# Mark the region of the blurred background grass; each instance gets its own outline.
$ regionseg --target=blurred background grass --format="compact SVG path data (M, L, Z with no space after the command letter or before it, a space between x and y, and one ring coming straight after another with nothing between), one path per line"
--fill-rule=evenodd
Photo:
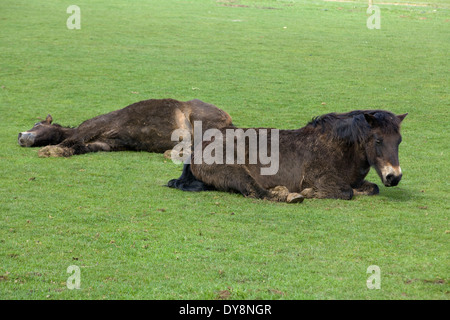
M440 1L429 1L427 6L381 5L381 30L368 30L366 2L284 1L77 1L81 11L81 30L66 29L68 1L2 1L0 5L0 115L0 209L2 213L0 228L0 297L4 299L129 299L216 299L226 290L228 298L242 299L448 299L448 193L449 21L449 6ZM162 187L170 179L179 176L181 168L157 154L124 152L90 154L64 159L38 159L36 149L19 148L16 141L18 132L28 129L39 119L50 113L58 124L74 126L91 117L117 109L139 100L168 97L180 100L197 98L214 104L230 113L236 126L264 126L290 129L301 127L315 115L359 109L378 108L409 114L404 123L400 158L404 177L399 187L382 189L378 197L358 197L351 201L311 200L299 205L272 203L224 193L185 193ZM366 268L375 264L382 269L382 290L368 290ZM66 289L67 268L70 264L81 266L81 290ZM380 183L375 173L370 173L370 181Z

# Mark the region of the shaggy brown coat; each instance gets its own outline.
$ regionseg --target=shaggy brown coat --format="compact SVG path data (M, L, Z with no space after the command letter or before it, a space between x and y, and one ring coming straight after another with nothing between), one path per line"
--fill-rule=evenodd
M53 119L49 114L44 121L38 123L30 130L19 133L18 140L19 145L26 147L46 146L39 151L39 156L43 157L56 156L68 156L99 151L144 151L162 153L173 148L178 142L171 140L172 132L177 129L186 129L192 132L193 121L202 121L203 129L216 128L221 128L232 125L232 119L226 112L211 104L198 100L192 100L185 102L169 99L151 99L132 104L122 109L98 116L85 121L75 128L63 127L57 124L52 124Z
M364 180L372 166L375 169L386 187L398 185L402 176L398 158L398 147L401 141L400 124L407 114L397 116L388 111L378 110L358 110L341 114L331 113L314 119L304 127L296 130L279 130L279 171L273 175L260 175L261 163L248 164L248 147L246 164L196 164L192 158L190 164L185 164L181 178L170 180L167 186L187 191L216 190L241 193L245 196L290 202L300 202L305 198L329 198L350 199L357 194L372 195L379 193L378 185ZM226 142L225 129L222 129L224 146ZM213 142L203 142L203 150L207 145ZM268 130L269 136L266 140L270 143L270 130ZM259 135L260 129L255 129Z

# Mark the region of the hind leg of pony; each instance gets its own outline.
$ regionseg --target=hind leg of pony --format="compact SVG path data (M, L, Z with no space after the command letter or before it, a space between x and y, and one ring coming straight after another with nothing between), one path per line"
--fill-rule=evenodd
M249 176L250 179L246 185L244 190L240 192L245 196L248 197L263 199L271 201L293 203L300 203L304 201L304 196L298 193L294 193L290 192L285 186L278 186L274 188L268 189L270 190L265 189Z
M379 187L374 183L364 180L361 186L353 189L354 195L367 195L372 196L370 195L375 195L379 194Z
M192 166L194 174L202 181L215 187L219 190L226 191L237 191L246 197L264 199L268 199L273 198L273 195L267 190L263 188L255 181L243 167L239 167L224 165L208 166L210 165L201 165L202 169L210 169L208 173L202 170L203 174L199 177L194 171L196 166Z
M262 187L248 172L243 166L223 165L206 165L191 165L191 170L196 178L209 185L214 186L217 190L226 191L236 191L247 197L251 198L264 199L272 201L295 203L302 202L304 198L303 196L297 193L290 193L286 187L278 186L269 190Z

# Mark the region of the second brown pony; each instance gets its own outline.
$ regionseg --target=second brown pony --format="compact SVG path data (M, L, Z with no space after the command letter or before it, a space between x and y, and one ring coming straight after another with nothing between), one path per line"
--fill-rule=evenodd
M44 121L36 123L34 127L28 131L19 133L18 144L24 147L44 147L37 154L42 157L72 156L78 154L101 151L144 151L162 153L171 149L177 143L171 139L173 130L184 129L191 132L195 121L202 121L204 129L213 128L220 128L232 125L231 117L224 111L213 105L197 99L184 102L171 99L151 99L134 103L124 108L101 115L85 121L75 128L63 127L57 124L52 124L53 119L49 114Z

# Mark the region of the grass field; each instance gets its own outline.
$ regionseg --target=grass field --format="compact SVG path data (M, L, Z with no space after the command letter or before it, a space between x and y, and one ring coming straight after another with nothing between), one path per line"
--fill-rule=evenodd
M367 29L367 1L217 1L213 0L127 1L44 1L4 0L0 2L0 299L449 299L449 134L450 6L447 1L394 1L402 5L380 4L382 29ZM37 158L38 148L20 148L16 136L50 113L57 124L75 126L87 119L144 99L169 97L180 100L198 98L226 110L239 127L263 126L290 129L301 127L315 115L376 107L398 113L409 113L402 126L403 141L399 149L403 179L398 187L385 188L373 171L368 179L381 185L379 197L357 197L351 201L327 200L305 200L302 204L292 205L245 198L239 195L215 192L187 193L163 187L169 179L178 177L182 169L159 154L128 152L88 154L69 158ZM67 29L67 6L74 4L81 8L81 30ZM381 289L370 290L365 286L371 264L381 269ZM67 289L68 266L80 267L81 289Z

